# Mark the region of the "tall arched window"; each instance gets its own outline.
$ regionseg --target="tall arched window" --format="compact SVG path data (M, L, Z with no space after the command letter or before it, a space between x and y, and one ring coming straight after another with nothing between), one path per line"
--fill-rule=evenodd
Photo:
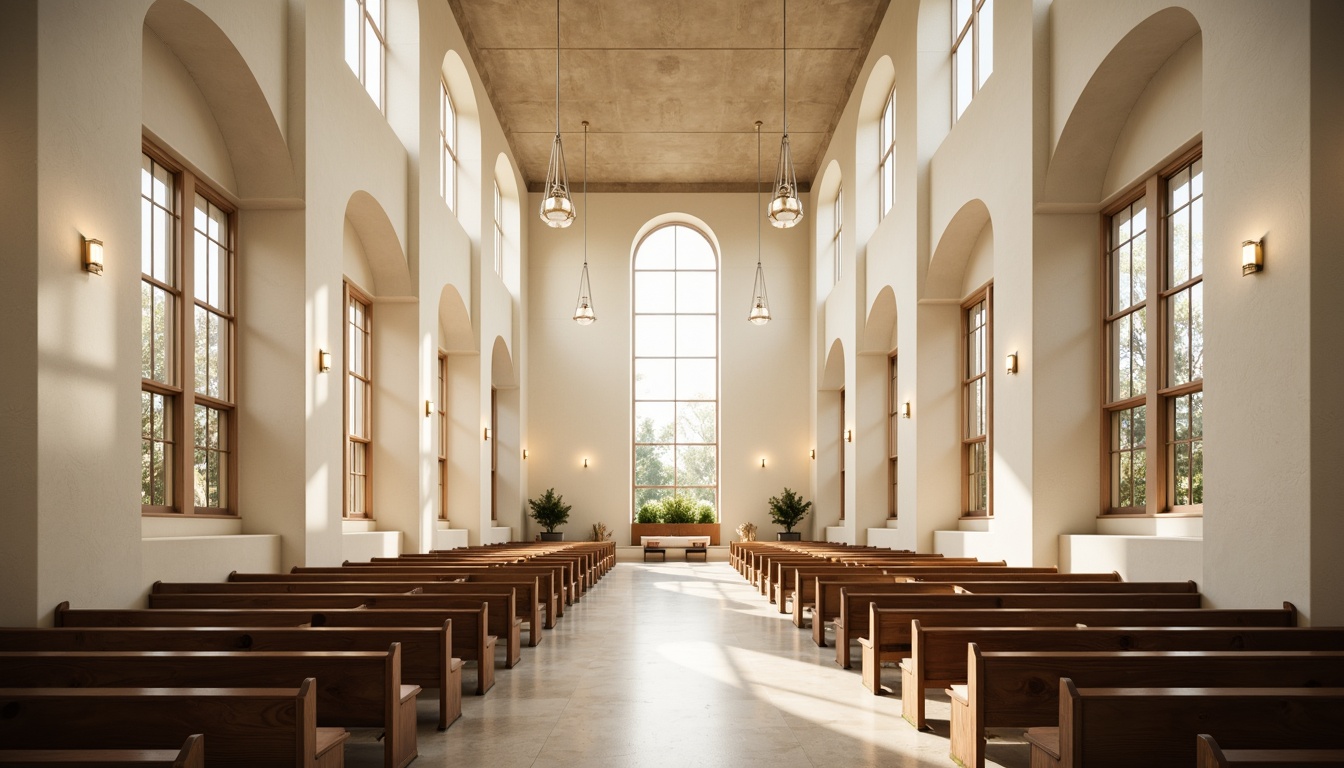
M634 260L634 382L633 489L634 509L678 493L717 508L718 281L716 252L704 234L686 225L668 225L652 231L638 246Z

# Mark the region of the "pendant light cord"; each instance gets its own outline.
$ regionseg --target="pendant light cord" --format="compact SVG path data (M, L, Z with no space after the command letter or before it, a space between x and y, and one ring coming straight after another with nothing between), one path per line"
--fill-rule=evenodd
M587 171L588 149L588 133L589 129L588 122L584 120L583 125L584 133L583 188L584 216L583 214L584 233L584 245L583 262L585 273L587 268L587 258L588 230L587 223L589 216L587 209L588 198L587 197Z
M761 204L761 138L760 133L762 125L761 121L757 121L755 125L757 138L758 150L757 187L757 205L758 209L756 218L758 226L758 270L761 265L761 216L760 212Z
M555 95L556 135L559 136L560 132L559 100L560 96L560 0L556 1L556 42Z
M788 134L787 113L787 0L783 0L783 36L782 41L783 63L783 74L782 78L783 86L783 134L786 138Z

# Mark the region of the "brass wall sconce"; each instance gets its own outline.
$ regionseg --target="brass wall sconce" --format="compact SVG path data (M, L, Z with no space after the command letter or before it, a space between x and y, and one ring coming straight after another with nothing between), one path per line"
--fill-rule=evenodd
M1016 352L1006 355L1006 374L1013 375L1018 373L1018 354Z
M92 274L100 275L103 273L104 265L103 242L97 239L85 238L83 242L82 257L84 270Z
M322 374L330 371L332 363L332 359L331 352L324 350L319 350L318 361L318 369Z
M911 405L909 401L905 401L902 405L901 409L900 414L902 418L907 419L911 418Z
M1258 240L1247 240L1242 243L1242 264L1243 276L1248 276L1263 270L1263 258L1262 241Z

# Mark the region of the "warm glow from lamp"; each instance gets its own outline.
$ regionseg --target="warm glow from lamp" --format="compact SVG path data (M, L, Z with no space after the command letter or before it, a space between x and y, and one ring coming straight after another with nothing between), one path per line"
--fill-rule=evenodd
M1247 240L1242 243L1242 264L1243 276L1247 276L1263 270L1263 258L1262 245L1261 241L1255 240Z
M90 273L100 275L103 273L104 264L103 251L103 241L96 239L85 238L83 242L83 268Z
M1006 373L1011 375L1018 373L1018 357L1017 353L1009 353L1006 357Z
M332 357L330 352L325 350L319 350L319 363L318 367L319 371L324 373L330 371L332 363Z

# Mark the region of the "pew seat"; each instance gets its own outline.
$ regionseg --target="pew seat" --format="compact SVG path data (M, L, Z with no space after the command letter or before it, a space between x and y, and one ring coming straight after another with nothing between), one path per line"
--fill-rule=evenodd
M1249 749L1223 750L1211 735L1201 733L1197 747L1197 768L1310 768L1329 765L1344 765L1344 749Z
M140 768L204 768L204 738L200 733L188 736L181 749L56 749L34 750L0 750L0 766L7 768L30 768L36 766L63 766L67 768L94 768L100 766L122 766Z

